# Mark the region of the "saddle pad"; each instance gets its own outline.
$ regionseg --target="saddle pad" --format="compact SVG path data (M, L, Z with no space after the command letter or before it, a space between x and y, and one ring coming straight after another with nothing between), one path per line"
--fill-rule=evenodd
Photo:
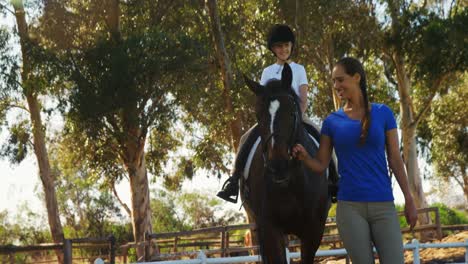
M243 176L244 174L244 179L246 180L248 179L250 167L255 153L259 144L261 140L261 137L258 137L250 151L245 165L244 167ZM317 147L319 147L319 143L313 136L308 133L308 135L312 140ZM328 180L329 171L327 167L326 172L326 176Z

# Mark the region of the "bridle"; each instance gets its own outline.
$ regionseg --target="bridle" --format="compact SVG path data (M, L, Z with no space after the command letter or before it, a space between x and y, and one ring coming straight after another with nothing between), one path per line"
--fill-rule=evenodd
M297 134L301 120L301 118L299 115L300 109L295 99L292 95L288 94L284 94L282 95L274 95L267 97L267 101L271 101L276 98L283 97L287 97L287 99L291 101L294 106L295 112L294 110L292 114L293 122L293 128L287 140L288 158L287 162L289 168L292 161L292 157L291 152L292 148L296 142ZM262 150L264 163L264 167L267 172L273 175L277 175L279 172L274 169L270 164L267 153L268 151L268 143L275 137L277 138L282 136L278 132L272 132L274 133L269 133L265 140L262 144ZM273 176L273 182L278 183L284 183L290 181L288 176L283 179L276 179Z

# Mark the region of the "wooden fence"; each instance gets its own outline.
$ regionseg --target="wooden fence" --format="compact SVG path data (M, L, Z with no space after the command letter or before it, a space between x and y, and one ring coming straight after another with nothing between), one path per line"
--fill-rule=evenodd
M139 244L132 242L117 247L113 235L105 238L88 238L66 239L64 243L54 244L44 244L29 246L16 246L12 245L0 246L0 263L10 264L15 262L15 254L32 254L36 252L61 251L66 264L71 264L73 260L91 260L98 257L105 259L107 263L116 264L116 250L119 249L119 263L127 263L130 248L145 247L145 260L152 260L175 259L195 257L202 248L206 255L219 256L243 255L248 254L253 255L258 253L258 247L250 244L246 245L244 241L245 234L249 230L255 230L255 224L236 225L212 227L189 231L160 233L156 234L146 234L146 241ZM468 225L441 226L438 207L418 209L418 214L424 214L435 221L425 225L418 225L411 231L407 228L402 228L402 233L431 231L440 239L444 232L463 230L468 230ZM326 225L325 233L322 239L322 246L330 248L342 248L341 242L334 219L330 218ZM73 256L73 249L82 249L85 248L99 248L104 249L107 255L103 255L85 258ZM300 241L291 236L288 243L290 251L295 251L300 245ZM402 211L398 215L403 216Z
M79 258L81 260L88 259L88 260L99 257L106 259L108 263L115 264L115 255L116 245L114 236L112 235L106 238L87 238L65 239L63 243L57 243L43 244L28 246L22 246L6 245L0 246L0 255L7 256L6 259L4 257L1 263L10 264L15 263L15 254L27 253L30 254L36 252L56 251L61 252L65 264L71 264L73 260L79 259L73 256L73 249L92 248L105 248L110 253L106 256L97 256L93 257ZM56 263L59 261L45 261L42 263ZM36 260L34 263L38 263Z
M157 234L147 234L146 239L147 243L145 245L146 249L152 248L156 247L156 255L152 254L147 250L145 258L147 261L186 257L192 257L196 255L199 249L204 249L206 255L227 256L244 252L252 252L259 249L255 246L243 244L243 234L248 230L255 230L255 224L244 224L242 225L222 226L206 228L190 231L161 233ZM428 231L434 232L438 239L442 239L442 227L440 221L439 209L436 207L417 209L418 216L423 214L430 219L434 219L434 221L428 224L422 225L417 224L411 232L408 227L401 229L402 233L418 233ZM325 232L322 239L322 245L331 248L342 248L342 242L338 232L336 222L334 218L330 218L326 225ZM300 245L300 241L291 236L289 243L289 247L291 251L295 251ZM404 212L399 212L398 215L403 216Z

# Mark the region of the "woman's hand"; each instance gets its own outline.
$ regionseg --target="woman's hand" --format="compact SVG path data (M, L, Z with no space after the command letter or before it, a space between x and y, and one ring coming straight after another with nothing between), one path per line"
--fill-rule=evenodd
M405 205L404 212L407 223L410 225L410 230L412 230L416 224L417 220L418 220L417 211L412 197L409 194L409 197L405 197Z
M296 144L292 149L292 156L297 159L303 161L311 158L309 154L301 144Z

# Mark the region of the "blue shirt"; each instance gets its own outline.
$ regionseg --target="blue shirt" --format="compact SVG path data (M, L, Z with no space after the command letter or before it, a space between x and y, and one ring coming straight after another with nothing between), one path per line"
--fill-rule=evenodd
M338 168L340 176L338 196L338 200L351 201L374 202L393 201L394 199L392 192L391 183L387 167L386 152L386 132L397 127L394 116L390 108L383 104L372 103L370 115L370 125L365 144L360 145L361 124L360 120L355 120L348 117L342 109L329 115L325 120L322 126L321 133L330 137L338 159Z

